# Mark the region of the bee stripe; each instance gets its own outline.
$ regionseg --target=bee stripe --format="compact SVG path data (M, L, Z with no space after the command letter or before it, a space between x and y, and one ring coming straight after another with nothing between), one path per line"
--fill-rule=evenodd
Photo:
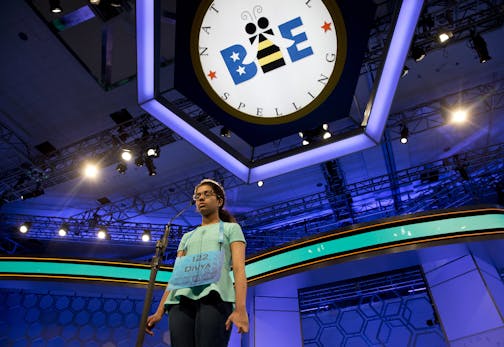
M281 60L283 61L283 57L280 51L276 51L278 52L269 55L265 57L258 60L260 66L263 66L268 64L274 61Z
M260 59L261 59L275 53L280 52L280 49L276 46L273 45L269 47L261 50L258 50L257 53L257 58Z
M267 40L260 41L258 45L258 49L259 51L268 47L272 46L274 44L270 41L272 40L265 39Z
M285 65L285 62L282 57L282 59L274 61L266 65L262 66L261 67L264 73L266 73L284 65Z

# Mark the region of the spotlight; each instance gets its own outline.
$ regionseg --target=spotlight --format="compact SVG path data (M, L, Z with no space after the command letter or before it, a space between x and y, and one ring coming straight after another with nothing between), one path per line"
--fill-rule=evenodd
M403 68L401 75L401 77L405 77L409 72L409 67L405 65Z
M402 144L406 144L408 142L409 130L406 125L403 125L401 129L400 137L400 141Z
M144 230L143 235L142 233L142 237L141 237L143 242L147 242L151 240L151 232L148 230Z
M127 166L124 162L120 162L117 166L115 170L119 172L119 174L125 174L126 170L127 170Z
M24 234L28 232L32 224L31 222L25 222L19 227L19 231Z
M262 187L264 185L264 181L260 180L257 182L258 187Z
M90 4L95 5L99 5L100 4L100 0L90 0L90 2L89 0Z
M60 13L62 12L62 8L59 0L49 0L50 7L50 11L53 13Z
M224 127L222 127L220 131L220 136L230 138L231 136L231 132L228 128Z
M453 33L451 31L443 30L445 31L441 31L438 35L438 38L440 43L444 43L449 40L449 39L453 37Z
M155 165L154 164L152 158L148 157L146 158L145 159L145 164L147 168L149 176L154 176L157 174Z
M26 193L20 196L22 200L26 200L28 199L37 197L42 195L45 193L43 189L39 188L38 188L34 190Z
M317 142L331 138L332 134L329 130L329 126L326 122L320 126L316 128L308 130L298 132L298 134L302 139L302 145L304 146L308 145L313 142Z
M124 149L121 154L121 158L125 161L130 161L132 158L132 154L130 150Z
M329 132L329 128L328 124L323 124L322 127L323 133L322 137L325 141L326 140L330 138L331 138L332 134Z
M156 158L159 157L160 153L160 147L158 146L152 146L154 147L149 147L146 152L147 156L150 157Z
M425 58L426 54L425 50L421 47L417 46L413 46L411 53L411 57L417 62L419 62Z
M108 233L106 228L102 227L98 230L97 235L98 239L110 239L110 237Z
M467 120L468 116L468 112L465 110L461 109L457 109L451 112L451 122L454 123L459 123L457 124L463 123Z
M69 230L68 224L64 223L63 223L58 231L59 236L61 236L63 237L67 235Z
M471 34L471 39L472 45L478 56L480 60L480 63L485 63L492 58L489 55L486 42L482 37L480 34L475 34L477 33L473 32Z
M122 5L122 4L121 0L110 0L110 5L113 7L121 7Z
M98 174L98 167L96 164L88 163L87 163L84 168L84 176L90 178L96 178Z

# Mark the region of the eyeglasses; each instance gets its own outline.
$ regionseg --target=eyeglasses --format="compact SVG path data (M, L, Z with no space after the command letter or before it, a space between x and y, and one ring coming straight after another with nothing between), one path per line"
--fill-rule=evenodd
M198 200L203 196L205 199L210 197L212 196L216 196L215 192L214 192L211 190L204 190L206 191L195 193L193 196L193 200Z

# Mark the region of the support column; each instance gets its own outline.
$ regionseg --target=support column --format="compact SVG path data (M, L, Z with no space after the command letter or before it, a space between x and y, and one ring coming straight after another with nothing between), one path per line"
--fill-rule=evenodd
M502 307L504 307L504 286L484 249L476 249L472 252L467 244L440 246L419 251L421 262L433 301L436 308L439 320L451 347L475 347L502 346L504 342L504 323Z

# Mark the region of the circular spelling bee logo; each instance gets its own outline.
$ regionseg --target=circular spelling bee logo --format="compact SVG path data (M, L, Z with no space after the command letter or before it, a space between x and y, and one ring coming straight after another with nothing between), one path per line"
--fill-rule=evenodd
M313 0L253 0L218 0L202 2L196 14L191 35L191 55L196 74L205 91L216 104L229 114L245 121L258 124L282 124L296 120L310 113L330 95L339 80L346 59L346 33L342 15L338 7L333 1Z

